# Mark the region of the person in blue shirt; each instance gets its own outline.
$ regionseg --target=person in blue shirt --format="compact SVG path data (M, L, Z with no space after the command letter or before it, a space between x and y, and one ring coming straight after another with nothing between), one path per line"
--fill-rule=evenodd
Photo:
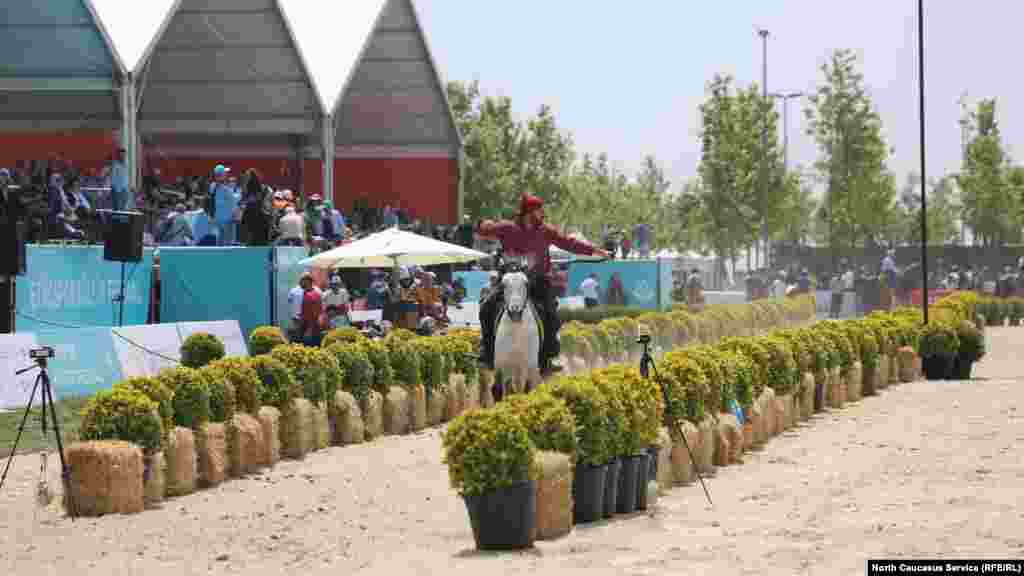
M134 204L129 187L129 176L127 167L124 160L126 150L123 148L118 148L117 152L105 170L105 176L109 178L111 191L111 201L112 209L117 211L128 210L134 207Z
M214 181L209 188L214 208L214 221L219 231L219 244L226 246L234 245L237 241L238 235L238 212L240 200L240 193L237 187L226 179L230 169L219 163L213 170Z

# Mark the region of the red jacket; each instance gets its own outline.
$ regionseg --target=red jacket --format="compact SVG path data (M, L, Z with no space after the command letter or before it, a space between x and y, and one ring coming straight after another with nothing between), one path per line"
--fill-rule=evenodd
M513 256L526 257L531 268L543 272L549 281L554 280L549 252L550 245L554 245L569 252L580 255L593 255L595 248L587 242L568 237L553 226L546 224L537 228L528 228L511 221L500 221L494 222L486 221L479 224L478 235L496 238L501 241L506 254Z

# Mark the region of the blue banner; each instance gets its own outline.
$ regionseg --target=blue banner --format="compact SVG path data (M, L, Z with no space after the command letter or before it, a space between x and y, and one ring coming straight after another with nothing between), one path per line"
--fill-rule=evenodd
M675 261L671 259L658 259L659 281L659 309L663 311L671 310L673 304L672 293L674 285L674 271Z
M482 288L490 284L488 271L458 271L454 273L454 279L461 279L466 289L465 301L475 302L479 301L479 296Z
M306 268L297 263L309 256L308 248L282 246L273 248L274 268L274 294L275 314L274 323L286 333L289 328L291 315L288 300L288 293L297 286L300 278Z
M593 272L597 274L599 285L599 302L603 305L613 304L652 309L659 309L659 263L651 260L613 260L601 263L575 261L569 264L568 284L566 296L577 296L580 283Z
M255 327L270 324L270 247L163 247L160 252L161 300L161 322L238 320L245 339Z
M26 250L27 275L17 279L17 330L21 332L36 331L58 327L99 326L118 326L119 305L116 300L121 288L122 263L103 260L103 246L69 246L29 245ZM141 263L125 263L125 282L124 325L145 323L148 318L148 307L152 278L152 249L145 249Z

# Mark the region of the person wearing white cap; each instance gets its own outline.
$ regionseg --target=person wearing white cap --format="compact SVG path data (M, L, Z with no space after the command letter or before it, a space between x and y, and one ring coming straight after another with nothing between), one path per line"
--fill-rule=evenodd
M214 220L219 230L219 245L233 245L237 241L239 213L238 209L241 198L240 190L226 179L231 169L219 163L213 170L214 182L211 183L210 192L214 208Z

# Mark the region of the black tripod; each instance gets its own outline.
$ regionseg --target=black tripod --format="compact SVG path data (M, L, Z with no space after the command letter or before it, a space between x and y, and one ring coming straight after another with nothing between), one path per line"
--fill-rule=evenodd
M51 383L47 369L48 358L53 358L53 348L46 347L29 352L36 364L17 371L16 376L37 368L40 372L37 376L13 445L10 452L3 474L0 478L0 490L2 490L32 407L33 400L41 385L40 396L42 433L47 434L47 405L49 405L49 411L51 422L56 438L62 473L61 474L69 515L73 520L77 515L77 510L70 487L70 468L65 461L62 440L53 396Z
M640 363L640 371L642 378L648 379L649 373L653 370L655 381L659 384L665 405L665 421L668 426L674 426L689 454L692 463L696 462L693 452L689 445L684 432L671 412L667 385L658 374L655 362L649 351L651 339L650 335L641 333L637 340L643 347ZM695 464L694 471L700 482L710 505L714 507L710 494L700 473Z

